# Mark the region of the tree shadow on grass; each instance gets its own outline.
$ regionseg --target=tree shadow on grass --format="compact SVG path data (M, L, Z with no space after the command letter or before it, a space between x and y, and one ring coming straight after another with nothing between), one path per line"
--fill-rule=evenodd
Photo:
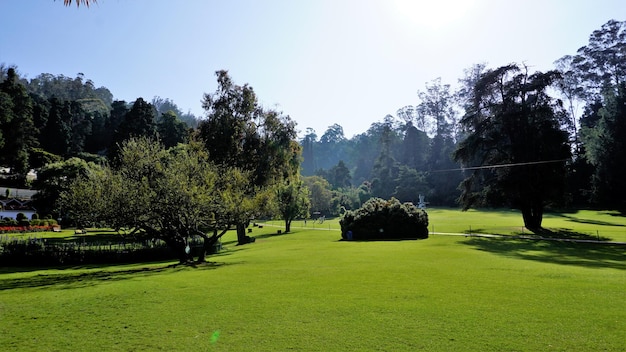
M298 231L294 231L292 230L293 231L287 232L282 231L279 233L278 231L270 233L263 234L255 236L253 237L256 239L263 239L277 237L287 235L292 235L296 233Z
M524 240L505 238L490 238L472 237L460 242L479 250L516 259L530 260L561 265L571 265L594 268L610 268L622 270L626 270L626 246L605 244L536 240Z
M567 228L542 228L534 232L528 230L524 232L522 231L512 231L511 234L507 234L499 233L493 229L481 228L474 228L470 229L466 229L464 233L473 234L479 234L499 236L522 237L529 239L560 239L594 241L609 241L612 239L598 234L580 232Z
M603 236L599 236L599 234L587 233L575 231L571 229L565 228L542 228L533 234L539 238L562 239L582 240L593 241L610 241L611 239Z
M41 274L28 277L13 278L3 279L0 275L0 291L24 288L57 289L73 289L95 285L101 283L119 281L151 276L163 273L172 273L190 270L213 270L226 265L238 264L239 263L206 262L207 263L183 264L172 264L161 266L132 268L124 270L107 270L107 266L72 267L67 269L76 269L67 272L48 274ZM85 269L90 271L76 271Z
M591 225L606 226L625 227L626 225L618 223L611 222L594 219L589 219L579 218L561 213L557 213L559 214L554 214L554 215L565 218L572 222L576 223L591 224ZM613 213L609 213L610 215L615 216L624 216L622 215L617 215Z

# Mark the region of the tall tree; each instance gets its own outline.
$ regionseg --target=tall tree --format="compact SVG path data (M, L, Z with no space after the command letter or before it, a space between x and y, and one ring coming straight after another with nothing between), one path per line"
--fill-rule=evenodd
M626 21L622 22L614 20L611 20L606 23L598 30L594 31L589 38L589 43L585 46L581 47L573 58L571 63L579 80L583 85L584 89L579 91L588 101L594 100L601 96L605 90L609 89L616 92L621 83L626 82Z
M263 110L258 104L256 95L252 87L236 85L226 71L216 71L218 86L214 93L204 95L203 105L208 117L200 123L197 132L197 137L204 145L212 161L218 165L235 167L250 173L251 177L249 191L251 197L260 190L277 184L299 172L301 149L295 140L296 136L295 123L289 117L272 110ZM237 225L238 241L241 245L251 240L245 233L245 228L250 219L240 221Z
M327 173L327 179L330 183L334 189L345 189L351 187L351 178L350 171L345 164L343 160L340 160L337 165L333 166Z
M188 139L188 129L186 123L180 120L172 110L161 114L161 118L157 125L157 130L161 143L167 148L173 147L179 143L185 143Z
M29 169L29 150L33 147L37 147L36 132L33 120L33 111L32 100L28 94L25 87L20 81L15 69L11 67L7 71L7 77L0 85L0 114L0 129L3 140L2 146L0 149L0 163L10 168L12 173L17 176L17 184L24 184L26 181L26 175Z
M330 215L336 211L332 208L332 194L331 187L327 180L319 176L310 176L302 178L309 192L310 210L312 215Z
M372 192L373 196L381 198L388 199L392 196L396 187L396 181L399 175L399 164L393 156L391 150L391 141L392 131L390 126L387 126L383 132L381 139L382 149L373 167L372 174Z
M88 7L92 4L97 3L97 1L95 0L74 0L78 8L81 4L82 4ZM71 5L73 0L62 0L64 1L64 5L67 6Z
M293 220L299 217L307 218L309 215L309 210L310 204L308 190L299 176L296 175L293 179L287 180L276 187L276 198L278 211L285 223L285 232L291 232L291 224Z
M314 174L317 168L316 166L314 146L316 145L317 140L317 136L314 129L310 128L306 128L306 134L302 140L301 139L303 161L302 164L302 174L305 176L310 176Z
M64 157L68 155L70 149L72 128L71 123L72 115L71 117L70 101L62 102L55 98L52 98L49 103L51 105L47 122L43 130L42 129L41 144L42 148L47 151Z
M71 183L78 178L87 176L89 173L99 169L98 165L74 157L64 161L60 161L48 164L39 169L37 179L33 184L38 191L34 198L34 204L38 211L42 215L51 215L57 218L67 215L64 209L59 207L57 202L61 193L67 190ZM88 198L92 201L100 198Z
M560 103L551 98L545 91L560 77L557 71L529 74L513 64L484 72L474 88L474 102L461 121L468 135L459 145L455 152L455 159L473 169L462 183L463 191L460 199L465 209L478 205L499 205L506 204L521 210L525 226L534 231L541 229L544 208L548 203L562 201L566 161L571 157L567 133L561 129L563 119L568 119Z
M115 160L119 155L119 149L122 142L134 137L142 137L153 138L157 136L156 123L153 108L151 104L146 102L143 98L138 98L133 104L130 110L125 114L123 119L114 133L112 143L109 149L109 159L115 162Z
M592 197L596 204L607 206L618 209L626 209L626 186L623 181L626 177L626 167L623 162L626 158L626 82L621 84L617 94L610 90L606 91L603 104L595 112L598 120L587 126L583 127L582 132L586 156L593 167L592 188Z

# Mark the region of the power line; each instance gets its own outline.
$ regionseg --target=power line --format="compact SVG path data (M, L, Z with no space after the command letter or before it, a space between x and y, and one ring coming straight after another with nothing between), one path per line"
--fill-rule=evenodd
M501 164L491 165L487 165L471 167L457 168L453 169L435 170L429 172L433 173L441 172L462 171L471 170L490 169L508 167L522 166L544 164L565 162L569 159L557 159L559 160L537 161L533 162L513 163Z

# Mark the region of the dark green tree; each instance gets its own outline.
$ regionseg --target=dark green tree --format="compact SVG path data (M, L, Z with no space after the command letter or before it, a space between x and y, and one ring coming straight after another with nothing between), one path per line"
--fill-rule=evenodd
M123 119L114 133L111 146L109 148L109 160L115 161L119 154L119 149L122 142L134 137L140 137L155 138L157 133L156 124L153 108L151 104L146 102L143 98L138 98L133 104L130 110L125 115Z
M304 183L309 191L310 207L311 214L314 216L324 215L328 216L335 213L338 209L333 209L333 205L332 200L333 196L330 185L327 180L319 176L309 176L303 178Z
M337 165L333 166L327 173L327 179L334 189L345 189L351 187L351 178L350 171L345 164L343 160L340 160Z
M216 72L218 84L217 90L213 93L204 95L203 105L208 117L200 123L196 135L208 151L211 161L218 165L238 168L251 174L248 192L250 197L264 189L270 188L299 172L301 150L296 141L295 123L289 117L272 110L263 110L258 104L256 95L249 85L240 86L235 84L225 70ZM243 219L237 223L238 243L243 244L251 240L244 232L249 220L256 214L250 214L249 219Z
M607 89L617 91L620 84L626 82L626 22L622 22L614 20L611 20L606 23L598 30L594 31L589 38L589 43L585 46L581 47L573 58L571 64L573 70L584 89L576 91L588 101L592 101L602 96Z
M582 132L587 160L593 165L592 187L591 194L595 203L617 209L626 209L626 186L623 181L626 177L626 166L624 162L626 158L626 83L622 83L616 95L612 90L606 91L603 105L597 111L597 119L591 127L583 127Z
M403 202L408 202L417 203L419 200L419 195L425 195L431 190L427 183L424 173L418 171L403 165L399 169L398 177L395 181L396 187L393 194L393 197Z
M407 167L419 170L426 170L427 166L426 164L430 150L430 140L426 132L418 130L410 120L405 127L405 133L401 148L402 149L401 156L399 160L402 164L407 166Z
M306 134L302 140L301 139L303 161L302 164L302 174L305 176L310 176L314 174L317 169L315 161L315 154L314 150L317 140L317 136L315 132L312 128L307 128Z
M306 218L309 216L309 210L310 204L308 190L298 175L291 180L287 180L283 183L276 186L276 200L279 214L285 222L285 232L291 232L291 224L293 220L299 217Z
M474 206L487 205L507 205L521 210L525 226L532 231L540 231L545 205L563 201L563 197L566 163L571 156L567 132L560 128L567 117L559 101L552 99L545 91L560 77L557 71L530 74L513 64L484 72L474 87L474 104L469 108L461 121L467 136L459 145L454 154L456 160L462 162L464 166L472 169L462 183L461 203L464 209Z
M173 147L179 143L187 143L189 134L187 126L185 122L181 121L173 111L168 111L161 114L161 118L157 124L157 130L161 143L167 148Z
M62 102L55 98L52 98L49 102L50 108L46 125L45 126L42 131L40 141L42 148L48 152L62 156L67 156L70 150L72 129L71 123L72 113L69 101Z
M63 209L58 207L57 201L61 193L67 190L70 185L75 179L86 176L90 172L100 167L94 163L90 163L78 158L71 158L67 160L51 163L44 166L38 170L38 177L33 186L39 191L33 196L35 206L39 213L45 215L51 215L56 218L66 215ZM91 198L92 201L97 198Z
M29 170L29 150L37 145L36 135L37 135L33 120L33 113L32 100L28 94L25 87L20 81L14 67L7 70L7 77L0 85L0 114L0 132L2 136L3 142L0 148L0 164L9 167L13 175L15 175L17 185L24 185L26 182L26 175Z
M391 198L396 188L396 181L399 175L399 164L393 156L391 149L391 141L392 131L388 125L383 132L381 138L382 149L375 162L372 172L372 195L379 198Z

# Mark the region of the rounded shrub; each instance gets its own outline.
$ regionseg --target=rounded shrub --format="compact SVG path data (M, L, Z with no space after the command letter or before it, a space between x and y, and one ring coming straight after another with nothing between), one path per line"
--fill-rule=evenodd
M363 204L362 208L352 211L347 211L344 216L340 221L343 240L383 240L406 239L421 239L428 238L428 217L426 212L418 208L411 203L401 203L396 199L392 197L389 201L379 198L372 198Z

